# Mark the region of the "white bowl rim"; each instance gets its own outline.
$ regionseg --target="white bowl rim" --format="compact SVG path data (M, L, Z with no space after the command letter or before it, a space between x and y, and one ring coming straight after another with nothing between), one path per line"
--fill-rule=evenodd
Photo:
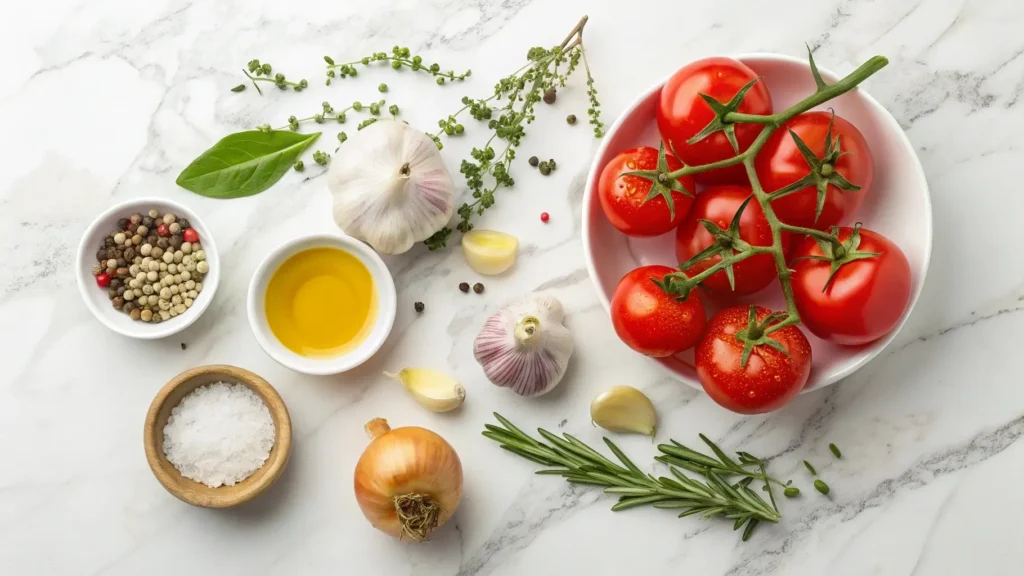
M924 170L913 146L903 129L889 111L864 89L857 87L850 91L855 92L884 119L898 136L900 143L912 152L914 163L913 169L924 184L923 192L926 209L924 215L927 237L924 244L924 257L920 270L920 280L916 285L907 308L896 327L880 339L870 344L871 350L813 387L804 387L801 394L829 386L851 375L876 357L892 342L902 329L917 303L926 280L931 258L933 238L933 219L930 189ZM618 131L635 109L663 87L675 72L675 70L650 88L642 92L626 107L605 133L592 161L585 186L583 202L584 211L588 211L591 205L594 186L601 168L600 162L612 140L608 136ZM590 226L587 212L583 212L581 232L587 270L599 299L606 312L610 311L610 302L598 284L598 275L589 243ZM798 64L810 68L806 60L783 54L766 52L762 53L740 53L729 57L744 63L754 60L772 61ZM699 383L683 377L656 359L651 358L663 372L697 390L703 390ZM818 65L819 72L825 80L834 82L840 77L829 69Z
M194 211L176 201L160 197L144 197L129 199L112 206L97 216L82 235L76 258L76 278L80 293L87 307L100 322L113 331L132 338L147 340L164 338L178 333L189 327L202 315L212 302L218 286L221 272L219 254L211 231ZM87 240L95 235L102 223L118 214L138 211L139 206L168 205L180 216L187 218L190 222L198 224L201 229L201 245L212 267L216 267L216 273L208 274L204 282L201 296L209 294L207 298L197 298L194 305L189 309L187 314L180 315L181 321L168 321L157 324L136 323L144 328L138 332L129 331L111 319L110 313L123 314L112 308L101 310L93 301L89 291L93 287L85 281L92 278L86 244Z
M392 331L397 312L397 293L393 278L383 259L368 245L350 236L329 232L302 235L285 242L266 256L252 276L247 294L247 310L251 331L262 349L273 359L285 367L298 372L313 375L332 375L350 370L364 363L380 350ZM288 257L316 245L338 248L348 252L360 260L369 270L378 290L378 312L374 327L364 342L369 342L368 347L361 346L335 357L327 358L308 358L291 351L278 341L257 319L264 316L263 310L257 308L257 301L262 302L262 296L256 292L273 271L269 269L272 262Z

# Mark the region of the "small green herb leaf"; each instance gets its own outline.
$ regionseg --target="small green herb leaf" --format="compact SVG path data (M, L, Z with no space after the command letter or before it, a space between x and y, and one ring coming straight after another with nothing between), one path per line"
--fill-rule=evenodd
M803 463L808 470L811 474L816 476L817 474L816 470L815 469L808 460L804 460Z
M245 90L247 85L243 84L239 84L231 89L232 92L241 92Z
M829 448L832 453L837 459L841 459L842 455L840 449L834 443L830 443Z
M285 131L264 131L254 130L228 135L202 154L180 173L176 181L178 185L199 195L224 199L250 196L266 190L293 166L298 156L318 138L321 133L302 134Z

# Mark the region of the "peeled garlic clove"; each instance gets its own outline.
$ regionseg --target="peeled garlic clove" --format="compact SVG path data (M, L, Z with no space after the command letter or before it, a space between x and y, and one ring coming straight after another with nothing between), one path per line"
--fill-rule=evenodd
M593 423L612 432L631 432L654 436L657 419L655 408L649 398L640 391L630 386L616 386L598 395L591 404L591 415Z
M434 412L447 412L453 410L461 405L465 398L465 388L453 378L444 372L427 368L407 368L396 374L384 372L385 376L398 380L413 396L424 407Z
M463 235L462 244L465 259L472 270L483 275L496 275L508 270L516 261L519 241L516 237L501 232L490 230L473 230Z

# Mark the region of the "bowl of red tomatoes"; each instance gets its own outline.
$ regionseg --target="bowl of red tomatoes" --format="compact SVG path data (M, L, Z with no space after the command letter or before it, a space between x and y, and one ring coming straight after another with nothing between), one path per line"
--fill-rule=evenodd
M779 409L799 393L833 384L864 366L893 340L917 301L927 272L932 242L931 206L926 178L911 143L890 113L857 85L888 62L877 56L843 78L808 61L771 53L702 59L688 64L638 97L608 131L592 165L585 190L583 236L588 269L619 338L630 348L651 358L680 381L703 390L723 407L743 414L761 413Z

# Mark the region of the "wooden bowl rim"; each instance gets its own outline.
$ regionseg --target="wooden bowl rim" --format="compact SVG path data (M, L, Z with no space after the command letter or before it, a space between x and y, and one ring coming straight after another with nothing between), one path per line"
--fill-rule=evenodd
M291 446L291 422L287 408L278 392L269 382L252 372L236 366L220 364L199 366L183 371L165 384L152 401L146 416L144 428L144 445L147 461L155 477L169 493L186 503L201 507L218 508L228 508L247 502L267 490L282 474L289 458ZM261 468L244 480L234 485L212 488L182 476L166 458L163 452L162 423L158 431L157 421L169 398L180 388L189 384L198 376L222 376L223 381L243 384L258 394L267 406L275 424L275 442L270 455ZM193 390L206 383L196 384Z

